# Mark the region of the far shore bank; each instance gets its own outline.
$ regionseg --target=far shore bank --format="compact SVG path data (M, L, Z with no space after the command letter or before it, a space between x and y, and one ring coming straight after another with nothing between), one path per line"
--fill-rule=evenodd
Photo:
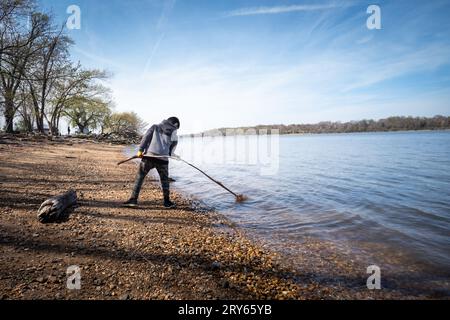
M358 131L350 132L328 132L306 133L280 133L279 136L299 136L332 135L337 134L335 135L348 134L370 134L379 133L377 134L386 133L393 133L424 132L445 132L450 131L450 127L446 129L434 129L412 130L401 130L379 131L370 131L356 132ZM212 135L206 134L202 136L201 134L184 134L179 137L184 138L213 137L222 136L220 135ZM244 134L243 136L248 136L253 134ZM268 134L270 134L270 130L268 130ZM230 135L233 136L240 136L239 135ZM258 134L254 134L255 135L260 135Z

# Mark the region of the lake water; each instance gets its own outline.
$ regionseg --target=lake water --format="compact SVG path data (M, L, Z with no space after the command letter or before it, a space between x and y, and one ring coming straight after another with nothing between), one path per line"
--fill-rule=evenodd
M372 244L374 248L382 248L380 255L388 255L401 252L405 259L402 263L417 264L424 268L424 272L443 275L448 281L450 258L450 131L433 132L411 132L299 135L279 136L272 147L272 158L276 163L269 172L262 173L260 164L248 160L256 151L252 146L259 137L182 138L176 153L186 160L198 165L209 174L236 192L246 194L250 199L243 203L235 203L233 196L185 164L171 161L171 176L176 179L175 188L187 193L219 211L246 230L282 248L293 242L301 242L306 236L329 240L350 246L357 252ZM246 139L245 149L236 148L239 139ZM237 160L246 153L245 160Z

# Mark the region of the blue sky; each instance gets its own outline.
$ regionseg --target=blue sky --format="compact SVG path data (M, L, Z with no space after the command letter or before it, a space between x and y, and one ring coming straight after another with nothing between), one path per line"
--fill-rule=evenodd
M68 31L76 43L72 49L73 59L90 68L105 68L115 75L109 82L118 111L135 111L150 124L176 114L182 121L182 133L195 132L218 127L283 123L311 123L328 120L343 121L371 118L376 119L393 115L431 116L437 114L450 115L450 0L417 1L395 0L387 1L232 1L158 0L40 0L41 7L51 11L62 23L69 15L65 12L68 6L74 4L81 8L81 29ZM375 3L381 7L381 30L370 30L366 27L367 7Z

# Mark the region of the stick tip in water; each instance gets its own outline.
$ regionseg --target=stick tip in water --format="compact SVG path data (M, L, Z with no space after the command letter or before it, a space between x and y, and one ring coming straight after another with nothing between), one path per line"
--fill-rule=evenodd
M241 195L237 195L236 200L236 202L242 202L248 199L245 195L239 194Z

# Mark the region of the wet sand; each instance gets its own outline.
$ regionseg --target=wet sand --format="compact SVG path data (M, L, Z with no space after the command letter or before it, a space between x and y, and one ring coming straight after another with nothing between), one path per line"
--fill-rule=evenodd
M147 179L142 189L140 207L136 209L120 207L130 194L136 171L136 164L130 163L119 167L115 164L123 158L123 146L76 139L63 139L55 140L0 136L0 299L363 299L416 298L420 296L385 290L368 290L365 285L366 273L357 263L333 252L333 248L323 243L306 240L297 260L305 264L293 266L276 253L252 240L220 214L196 208L191 200L172 191L172 198L178 205L176 209L165 209L162 205L162 194L157 182ZM40 204L49 197L65 192L70 189L76 190L79 204L66 219L57 223L43 224L38 222L36 214ZM66 270L72 264L81 268L81 290L70 290L66 288L67 277Z

